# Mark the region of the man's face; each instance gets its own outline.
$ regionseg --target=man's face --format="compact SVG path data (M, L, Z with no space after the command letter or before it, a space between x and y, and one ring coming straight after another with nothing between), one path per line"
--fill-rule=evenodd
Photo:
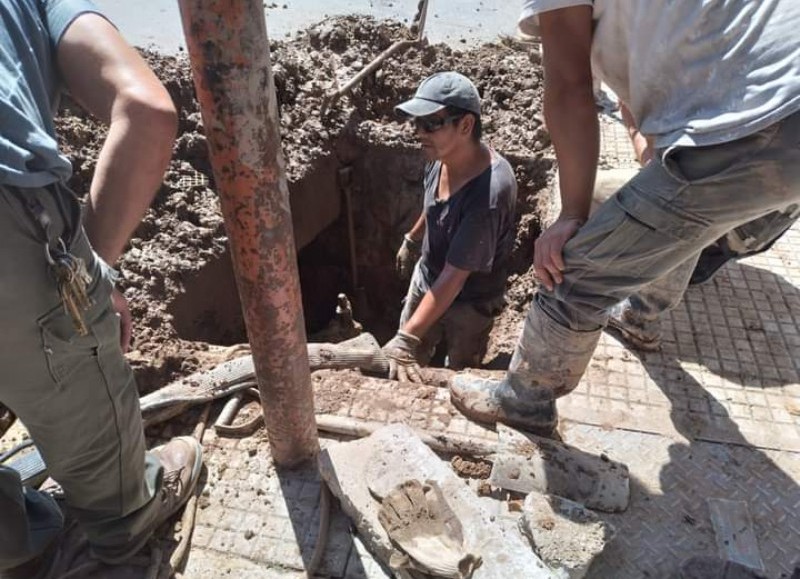
M443 110L424 117L417 117L411 120L418 138L427 157L431 160L442 159L455 149L463 145L470 136L464 125L464 114L460 113L456 115Z

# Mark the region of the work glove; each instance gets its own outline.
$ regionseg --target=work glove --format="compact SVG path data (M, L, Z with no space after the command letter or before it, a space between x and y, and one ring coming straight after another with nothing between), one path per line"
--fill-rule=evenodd
M421 343L420 339L413 335L399 330L393 338L383 346L382 350L389 362L389 379L405 382L410 382L423 383L419 364L417 360L417 350Z
M405 233L403 241L397 253L396 260L396 270L402 280L410 279L415 265L420 257L421 244L413 239Z
M379 521L389 536L395 548L390 558L390 567L400 574L415 577L417 571L429 576L451 579L469 579L482 562L480 555L471 553L465 548L461 523L447 503L438 484L430 480L424 485L417 480L409 480L400 484L384 498L378 513Z

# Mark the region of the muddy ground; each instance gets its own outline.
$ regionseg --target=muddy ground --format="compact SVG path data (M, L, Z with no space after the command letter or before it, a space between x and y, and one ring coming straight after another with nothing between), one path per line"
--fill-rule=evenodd
M517 239L508 286L508 306L498 320L486 360L493 368L506 364L534 289L531 271L532 243L551 204L546 189L552 170L552 155L541 117L542 72L535 49L509 41L457 52L444 45L417 47L390 58L352 94L322 112L323 93L342 84L394 41L408 36L406 26L359 17L328 19L286 41L273 41L270 46L290 192L327 187L336 179L336 168L345 165L355 166L354 213L362 303L355 310L366 329L385 339L395 323L406 284L393 272L394 254L404 233L420 212L423 159L410 130L393 115L393 105L410 97L422 78L439 70L456 69L474 80L483 98L485 140L513 163L519 184ZM121 285L130 303L135 323L133 348L129 356L143 394L197 368L212 365L232 354L226 347L246 340L227 251L227 242L187 59L146 52L145 56L168 89L179 111L180 120L174 155L160 191L118 265L123 277ZM355 293L349 269L345 211L300 251L299 257L308 332L320 330L333 313L337 292ZM87 193L106 130L66 98L58 126L63 149L74 165L71 187L80 195Z

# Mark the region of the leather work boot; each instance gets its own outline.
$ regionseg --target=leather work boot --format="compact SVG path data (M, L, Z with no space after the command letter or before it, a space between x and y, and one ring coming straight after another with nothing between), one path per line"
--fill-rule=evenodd
M201 473L202 465L202 446L195 438L188 436L175 437L164 445L154 448L150 452L158 458L164 469L162 485L159 495L156 499L162 502L162 514L154 528L168 519L181 507L187 502L194 490Z
M661 326L659 320L648 320L636 315L635 311L631 307L626 299L612 308L609 312L608 327L619 335L628 346L641 351L651 352L661 350Z
M766 576L746 566L736 563L709 556L697 556L689 559L682 564L680 570L679 579L766 579Z
M493 424L498 422L545 437L552 438L557 435L556 430L558 421L555 400L549 400L533 403L521 400L506 380L492 380L468 374L459 374L452 378L449 385L451 400L455 407L468 418L477 422Z

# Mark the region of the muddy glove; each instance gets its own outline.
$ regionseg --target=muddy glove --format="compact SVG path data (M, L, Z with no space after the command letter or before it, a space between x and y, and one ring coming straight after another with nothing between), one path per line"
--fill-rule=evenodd
M410 279L416 263L420 257L421 243L414 240L407 234L405 234L402 244L399 249L396 258L396 269L401 279L405 280Z
M382 350L389 362L389 379L404 382L408 382L423 383L417 358L417 350L421 343L420 339L413 335L399 330L393 339L383 346Z
M468 579L482 561L479 555L468 552L463 543L463 530L460 522L448 505L437 482L428 480L424 486L417 480L409 480L399 485L384 498L378 513L379 520L396 548L390 559L390 566L398 572L411 571L408 575L414 576L414 570L436 577L452 579Z

